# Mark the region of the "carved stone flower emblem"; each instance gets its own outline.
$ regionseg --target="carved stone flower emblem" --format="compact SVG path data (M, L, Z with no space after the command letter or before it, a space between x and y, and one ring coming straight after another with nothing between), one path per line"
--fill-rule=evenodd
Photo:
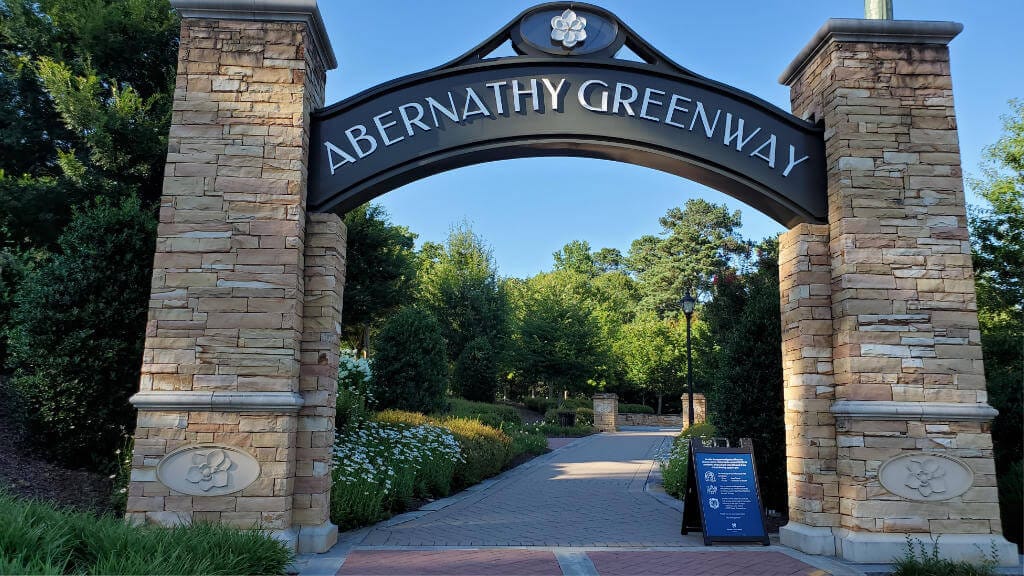
M193 465L189 469L186 475L186 479L193 484L197 484L201 490L207 491L214 487L219 488L226 486L230 480L229 473L232 463L226 452L220 449L216 449L205 453L193 453L191 460Z
M946 483L943 478L947 472L940 465L939 460L934 459L926 460L911 459L907 467L909 474L905 483L909 487L917 490L922 496L927 497L934 493L942 493L946 491Z
M587 37L585 28L587 23L585 18L577 15L572 9L566 9L561 15L552 18L551 23L552 30L551 34L551 38L556 41L560 41L565 48L573 48L577 43L583 42Z

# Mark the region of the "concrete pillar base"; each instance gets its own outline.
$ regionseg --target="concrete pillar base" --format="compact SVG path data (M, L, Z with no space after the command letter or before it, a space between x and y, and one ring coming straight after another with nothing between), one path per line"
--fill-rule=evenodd
M329 521L323 524L315 526L311 525L303 525L294 527L298 529L298 539L297 552L301 554L318 553L322 553L328 550L337 542L338 536L338 527Z
M815 527L791 521L779 529L781 544L808 554L830 556L836 556L836 540L831 527Z
M268 534L275 539L283 543L293 551L297 549L299 534L299 526L293 526L286 529L267 530L267 535Z
M909 535L917 549L917 541L923 542L925 553L930 554L934 543L941 558L970 561L976 563L996 555L1000 566L1018 566L1017 546L1008 541L1000 534L937 534L920 533ZM907 535L858 532L840 529L835 536L835 545L839 556L848 561L862 563L891 563L894 559L904 556L907 551Z

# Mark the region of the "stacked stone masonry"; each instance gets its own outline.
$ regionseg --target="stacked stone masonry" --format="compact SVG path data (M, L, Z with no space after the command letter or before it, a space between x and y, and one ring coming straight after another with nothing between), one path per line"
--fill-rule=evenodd
M996 534L1001 533L989 425L983 418L941 418L936 411L982 413L987 401L947 46L939 43L843 42L832 40L822 47L790 81L794 114L825 123L830 226L800 226L783 236L781 264L788 445L792 520L810 526L834 526L839 534L871 533ZM888 492L878 481L879 465L902 453L923 453L958 457L973 470L973 485L965 494L936 502L910 501ZM883 416L877 406L925 406L921 417ZM838 408L851 403L869 407L873 415Z
M801 224L782 235L779 242L779 262L785 417L790 520L814 527L831 527L839 524L839 491L837 474L835 418L830 410L835 398L832 352L833 330L831 299L831 268L828 250L828 225Z
M322 106L326 66L318 51L310 50L306 23L184 18L164 183L138 406L139 416L128 505L129 519L167 524L207 520L286 531L296 524L325 522L327 509L329 438L333 425L334 385L329 367L337 365L337 337L344 269L344 230L336 216L312 217L307 237L305 206L310 111ZM162 456L187 443L216 443L236 447L255 457L262 469L258 481L241 492L217 497L175 495L156 479L154 468ZM209 406L176 412L155 410L144 398L175 393L193 398L206 393L276 394L284 398L302 396L289 410L219 411Z

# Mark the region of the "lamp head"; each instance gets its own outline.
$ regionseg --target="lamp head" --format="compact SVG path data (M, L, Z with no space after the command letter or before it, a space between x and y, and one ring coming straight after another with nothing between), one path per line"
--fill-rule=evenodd
M681 301L682 310L688 319L691 316L694 310L695 304L695 299L690 292L688 288Z

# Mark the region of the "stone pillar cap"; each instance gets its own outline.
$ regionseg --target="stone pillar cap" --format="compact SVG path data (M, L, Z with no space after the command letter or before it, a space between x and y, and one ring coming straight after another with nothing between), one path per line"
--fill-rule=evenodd
M853 19L829 19L820 28L780 76L778 80L783 85L791 85L801 70L830 42L857 42L919 44L937 44L946 45L963 30L963 25L957 22L901 20Z
M613 393L595 393L591 398L598 399L617 399L617 394Z
M337 61L333 50L317 4L317 0L171 0L171 5L182 17L189 18L224 19L268 21L304 22L308 25L313 44L313 48L323 59L326 69L331 70L337 68Z

